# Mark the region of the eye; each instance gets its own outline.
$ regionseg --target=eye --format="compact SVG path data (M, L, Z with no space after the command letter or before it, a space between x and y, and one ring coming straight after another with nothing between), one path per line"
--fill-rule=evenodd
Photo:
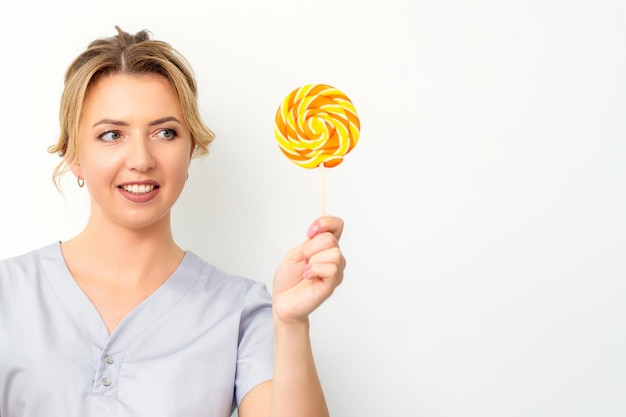
M160 138L167 140L172 140L176 138L177 136L177 132L172 129L166 128L158 131L157 134Z
M120 132L116 131L108 131L99 135L98 138L99 140L107 142L112 142L117 140L121 138L121 136Z

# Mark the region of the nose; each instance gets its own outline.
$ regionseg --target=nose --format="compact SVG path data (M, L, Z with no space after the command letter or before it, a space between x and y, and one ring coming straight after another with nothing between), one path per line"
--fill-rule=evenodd
M149 139L142 137L135 137L134 140L129 141L127 150L126 165L128 169L144 172L154 167L155 161L150 147L151 143Z

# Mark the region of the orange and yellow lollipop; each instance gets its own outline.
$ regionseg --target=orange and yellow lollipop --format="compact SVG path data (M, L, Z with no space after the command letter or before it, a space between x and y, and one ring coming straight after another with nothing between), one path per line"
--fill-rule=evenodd
M311 169L323 166L329 168L337 166L343 161L343 157L352 150L358 141L360 130L360 123L356 110L351 101L346 95L334 87L323 84L309 84L293 90L283 101L276 114L275 125L275 135L281 150L291 161L302 167Z

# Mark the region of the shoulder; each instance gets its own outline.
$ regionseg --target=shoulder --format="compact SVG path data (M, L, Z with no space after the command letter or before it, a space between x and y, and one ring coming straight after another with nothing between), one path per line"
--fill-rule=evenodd
M193 276L202 283L216 287L236 287L244 289L248 289L252 287L261 286L266 286L263 282L246 277L233 274L225 271L205 260L191 251L187 251L184 259L180 266L181 272L189 276Z
M54 264L60 262L57 258L61 256L59 242L18 255L0 260L0 304L8 307L12 306L20 308L26 305L39 305L41 300L39 297L49 288L48 284L50 275L56 272Z
M36 276L41 269L41 261L43 257L56 257L55 253L60 251L59 242L55 242L55 243L14 256L0 260L0 279L7 279L21 277Z
M199 293L210 293L213 298L241 303L243 308L251 304L271 302L271 296L265 283L261 281L229 273L219 268L190 251L187 251L184 259L178 270L179 277L189 285L193 285Z

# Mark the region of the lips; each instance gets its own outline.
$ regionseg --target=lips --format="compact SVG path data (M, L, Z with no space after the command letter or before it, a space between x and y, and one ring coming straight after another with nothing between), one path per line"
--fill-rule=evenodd
M159 191L160 187L157 183L151 182L131 182L122 184L117 187L121 194L127 199L133 202L142 203L147 202L155 198Z

